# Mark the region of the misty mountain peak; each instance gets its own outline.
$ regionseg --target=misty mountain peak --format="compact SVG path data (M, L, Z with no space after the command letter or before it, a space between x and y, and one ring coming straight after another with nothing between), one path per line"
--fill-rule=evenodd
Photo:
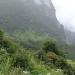
M44 33L44 32L50 34L51 37L55 37L57 39L62 39L64 38L64 34L63 27L61 27L61 26L56 17L55 13L55 9L53 5L51 0L10 0L12 1L8 0L6 1L8 2L4 2L4 0L3 0L1 4L1 0L0 3L0 20L1 18L0 23L0 27L7 31L8 31L9 33L11 29L12 33L13 32L19 29L22 29L20 30L24 29L24 30L32 28L31 29L37 32L39 29L39 32ZM8 26L10 28L9 32L8 30ZM59 26L59 24L60 25L60 29Z
M42 5L43 4L49 7L50 9L51 7L50 3L51 5L50 0L34 0L35 3L39 5Z

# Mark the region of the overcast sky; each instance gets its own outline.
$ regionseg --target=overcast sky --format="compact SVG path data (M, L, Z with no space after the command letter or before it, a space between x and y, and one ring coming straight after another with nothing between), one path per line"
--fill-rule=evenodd
M70 30L75 31L75 0L52 0L52 1L54 5L55 6L57 19L59 20L61 24L66 25L64 26L70 29Z

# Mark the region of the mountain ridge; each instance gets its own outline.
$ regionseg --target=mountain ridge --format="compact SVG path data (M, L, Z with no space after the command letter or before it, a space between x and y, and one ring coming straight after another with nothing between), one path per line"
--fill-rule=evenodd
M31 28L32 30L37 31L44 33L45 32L50 34L50 36L57 38L59 41L59 39L63 40L65 39L64 30L58 21L55 14L55 9L51 1L51 0L50 1L49 3L51 7L50 9L43 0L39 0L42 2L42 5L38 5L33 1L35 0L25 0L25 4L22 0L22 2L19 0L20 1L15 0L11 1L7 0L7 2L5 2L3 1L0 6L4 4L5 4L5 7L3 8L0 7L0 11L1 9L3 13L0 15L1 16L0 20L1 18L0 23L0 27L9 32L13 32L17 30L18 29L22 30ZM10 8L9 6L10 4ZM61 30L62 28L62 32Z

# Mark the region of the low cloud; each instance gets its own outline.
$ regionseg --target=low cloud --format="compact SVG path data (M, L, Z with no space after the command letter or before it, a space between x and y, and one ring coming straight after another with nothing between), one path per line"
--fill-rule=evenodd
M56 10L56 14L57 18L61 24L62 24L67 28L73 31L75 31L75 0L52 0L53 3Z

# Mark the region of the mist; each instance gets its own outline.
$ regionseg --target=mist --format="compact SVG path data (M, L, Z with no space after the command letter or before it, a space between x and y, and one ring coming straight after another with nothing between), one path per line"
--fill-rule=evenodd
M75 32L75 9L74 11L75 5L75 0L52 0L52 2L56 10L56 16L59 22L63 25L64 25L64 27L74 32ZM51 8L49 2L49 0L44 1L46 0L34 0L36 4L41 5L43 1L44 3L44 4L48 6L50 8ZM26 0L22 0L24 1Z
M60 23L63 24L65 28L66 28L72 31L74 31L75 32L75 10L74 9L75 9L75 0L52 0L53 4L56 10L56 16L58 20ZM0 15L2 13L3 14L4 12L7 11L7 13L9 13L9 9L10 9L10 11L15 12L12 10L10 8L8 9L8 7L13 6L13 3L15 6L14 6L14 9L16 9L15 7L18 7L19 6L19 8L21 7L19 6L20 4L18 4L19 3L19 1L21 2L22 1L24 4L26 0L19 0L17 4L17 0L12 1L12 0L10 1L10 0L5 1L5 0L0 1L0 10L1 10ZM48 7L51 8L50 4L49 4L49 0L46 0L46 1L45 0L34 0L36 4L41 5L42 4L42 2L44 2L46 6L47 5ZM12 5L10 5L11 3ZM41 2L41 1L43 1ZM15 3L15 4L14 3ZM15 10L16 11L16 10Z
M52 0L54 6L56 10L56 16L59 22L65 26L63 27L65 27L70 30L74 32L75 32L75 9L74 11L75 7L75 0Z

